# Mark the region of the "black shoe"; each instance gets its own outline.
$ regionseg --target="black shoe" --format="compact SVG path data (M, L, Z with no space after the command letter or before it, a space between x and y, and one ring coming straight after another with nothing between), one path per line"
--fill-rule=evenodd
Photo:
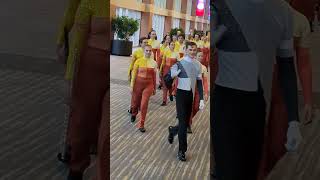
M192 131L190 126L187 127L187 132L188 134L192 134Z
M82 180L83 178L83 173L75 172L73 172L69 171L68 180Z
M170 101L173 101L174 100L173 95L170 95L169 97Z
M162 88L161 84L160 86L159 84L158 89L161 90Z
M131 116L131 122L134 123L136 119L136 116Z
M146 131L145 128L139 128L139 131L143 133Z
M130 108L128 111L129 114L132 114L132 110Z
M181 151L179 151L177 155L177 158L181 161L186 161L185 153Z
M160 105L162 106L166 106L166 102L164 102Z
M169 132L168 141L171 145L173 143L174 139L173 133L171 132L172 126L169 126L168 130Z

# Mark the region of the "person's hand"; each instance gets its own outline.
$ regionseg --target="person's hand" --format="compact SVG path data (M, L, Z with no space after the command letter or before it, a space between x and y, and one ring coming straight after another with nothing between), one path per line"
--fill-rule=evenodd
M179 69L177 70L171 70L171 77L175 77L182 71Z
M57 57L57 61L60 63L65 64L66 60L65 50L64 46L60 45L57 45L56 50Z
M130 92L132 95L133 91L133 88L131 86L130 88Z
M203 110L205 105L204 104L204 100L200 100L199 109L202 110Z
M287 141L285 145L286 149L290 152L297 151L298 148L302 140L302 138L300 130L300 123L296 121L292 121L294 122L290 122L289 125L287 133Z
M313 113L312 106L311 104L305 104L303 114L304 121L303 119L303 124L308 124L312 121L312 117Z
M205 95L205 101L208 101L208 95Z

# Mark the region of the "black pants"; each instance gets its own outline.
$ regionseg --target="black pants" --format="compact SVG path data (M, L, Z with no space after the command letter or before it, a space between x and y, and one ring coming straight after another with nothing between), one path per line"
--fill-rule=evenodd
M192 109L193 99L193 95L192 91L184 91L186 90L177 89L176 96L176 106L177 116L179 121L178 125L172 128L172 132L174 136L178 135L179 143L179 151L186 152L187 150L187 128L189 120L191 115Z
M211 129L213 138L211 138L213 145L217 180L256 180L258 168L262 153L265 119L265 103L262 90L259 88L258 92L247 92L223 87L216 85L213 97L213 104L211 107Z

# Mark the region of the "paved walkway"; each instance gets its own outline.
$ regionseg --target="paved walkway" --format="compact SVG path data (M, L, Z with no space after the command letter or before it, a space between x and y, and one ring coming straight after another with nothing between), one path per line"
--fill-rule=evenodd
M63 103L63 90L62 67L55 62L49 59L39 59L30 57L5 54L0 54L0 115L1 119L0 124L0 180L65 180L67 173L67 167L57 161L56 155L59 150L63 128L64 109L62 105ZM92 168L88 170L87 178L91 175Z
M196 179L203 180L208 179L210 161L209 154L209 104L207 103L204 111L196 115L193 127L194 134L188 136L189 148L187 154L188 162L179 162L176 157L178 146L178 140L176 137L174 144L170 145L167 141L168 130L168 126L176 124L175 115L176 117L175 102L170 102L167 106L163 107L159 106L162 102L162 91L158 90L156 95L151 98L145 126L147 132L143 134L139 132L134 124L130 123L130 117L127 111L130 102L129 89L127 81L127 69L130 59L126 57L111 56L111 61L111 152L111 179L137 179L141 180L146 179L166 179L170 180L175 179L180 180Z

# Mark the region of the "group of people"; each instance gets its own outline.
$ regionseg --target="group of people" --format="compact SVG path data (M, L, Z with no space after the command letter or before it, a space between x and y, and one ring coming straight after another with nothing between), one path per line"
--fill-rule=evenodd
M140 38L139 43L139 47L133 52L131 62L128 71L128 80L130 84L131 100L130 107L128 111L131 115L131 122L135 123L139 110L141 114L137 126L140 132L146 132L145 125L148 109L149 100L151 96L156 94L157 89L163 90L162 101L161 106L166 106L168 102L168 97L172 101L176 100L176 106L178 125L174 126L169 126L169 133L168 140L172 145L175 134L179 137L179 146L178 159L182 161L186 161L185 154L187 150L187 133L192 133L191 126L193 117L199 110L204 108L204 100L208 100L208 73L210 54L210 34L208 31L205 35L195 34L190 38L186 39L184 34L179 31L175 35L166 34L161 43L157 38L156 31L152 30L147 37Z
M211 131L212 156L215 162L211 174L213 179L222 180L261 180L265 179L279 160L283 157L286 152L297 151L302 140L300 125L312 122L312 71L309 52L310 46L310 14L312 10L311 1L290 0L274 0L270 1L262 0L257 1L249 0L240 1L232 0L214 0L212 5L215 13L213 18L215 22L210 25L213 31L212 44L216 51L213 62L218 65L217 75L212 78L215 82L214 94L212 98ZM303 93L304 107L303 122L299 118L297 74L299 78ZM298 68L296 74L295 62Z

